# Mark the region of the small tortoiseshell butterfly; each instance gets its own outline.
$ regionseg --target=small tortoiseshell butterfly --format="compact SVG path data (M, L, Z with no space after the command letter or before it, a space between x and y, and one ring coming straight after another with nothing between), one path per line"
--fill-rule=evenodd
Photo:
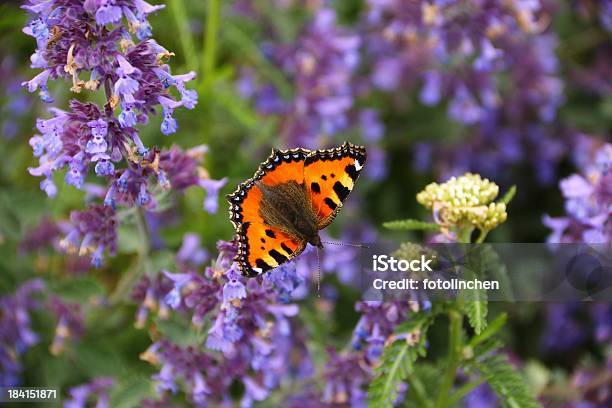
M301 148L286 150L273 149L271 156L261 165L253 177L239 185L235 192L227 196L230 206L230 218L235 228L238 241L238 253L235 259L243 275L253 277L278 266L300 254L308 243L318 247L322 246L318 231L328 226L339 212L352 189L366 161L366 149L346 142L341 146L333 149L312 151Z

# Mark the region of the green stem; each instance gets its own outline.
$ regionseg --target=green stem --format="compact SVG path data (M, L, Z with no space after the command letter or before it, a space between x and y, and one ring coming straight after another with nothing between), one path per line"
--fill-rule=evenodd
M447 366L439 390L439 395L434 408L444 408L448 406L448 399L455 381L456 373L459 364L462 345L461 328L463 319L463 315L456 310L451 310L448 312L449 320L449 352Z
M150 237L143 209L139 208L135 215L137 229L140 240L140 244L138 251L138 258L133 267L129 268L127 273L121 277L114 291L109 298L111 304L116 304L125 299L135 283L143 274L152 275L153 271L150 258L151 248L151 244Z
M488 234L489 230L481 229L478 237L476 241L476 243L483 243L486 238Z
M469 225L465 226L460 226L457 235L457 241L460 243L470 243L471 241L471 235L474 228L473 226Z
M448 401L448 405L452 407L459 405L459 402L469 393L474 389L480 385L485 382L483 378L478 378L477 380L471 381L458 388L456 392L452 394Z
M189 69L198 70L198 61L196 55L196 50L190 30L190 26L184 2L184 0L169 0L169 8L174 18L178 31L178 35L181 45L183 57Z
M219 26L220 12L220 0L208 0L208 4L206 20L206 27L205 31L202 67L202 77L205 93L209 94L214 80L214 75L216 59L217 45L217 38Z
M408 375L407 381L410 387L413 391L415 398L418 402L420 407L429 407L431 404L429 400L427 399L426 394L425 388L423 384L418 377L412 375Z

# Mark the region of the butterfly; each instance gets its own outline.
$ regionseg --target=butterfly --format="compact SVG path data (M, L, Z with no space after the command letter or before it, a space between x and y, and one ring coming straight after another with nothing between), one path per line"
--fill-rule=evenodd
M253 177L240 184L234 193L227 196L230 206L230 219L235 228L238 245L238 250L235 260L244 276L255 277L284 263L302 253L308 243L317 247L323 247L318 231L328 226L336 217L353 188L366 161L366 149L346 142L337 148L313 151L302 148L287 150L273 149L269 158L261 164Z

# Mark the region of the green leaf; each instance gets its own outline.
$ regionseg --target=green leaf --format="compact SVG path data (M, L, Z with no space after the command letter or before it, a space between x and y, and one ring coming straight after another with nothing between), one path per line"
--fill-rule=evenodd
M540 406L525 382L523 378L509 362L507 356L498 354L491 354L476 363L477 368L489 384L500 400L503 407L516 408L536 408Z
M440 228L438 224L425 222L419 220L411 219L404 220L391 221L383 223L383 226L386 228L396 230L421 230L438 231Z
M426 332L429 326L433 322L434 313L420 312L411 317L411 319L398 327L397 332L418 333L418 338L414 344L409 343L404 340L400 340L394 341L391 345L386 347L381 358L380 363L374 370L375 377L370 384L368 392L369 405L379 407L391 407L398 394L398 388L401 383L406 380L414 368L414 363L419 356L425 356L426 352L425 344L426 336Z
M491 323L486 329L470 340L469 346L473 348L482 343L490 338L494 335L503 327L507 320L507 313L502 313L494 319Z
M468 317L468 320L472 328L473 328L477 335L481 334L488 324L486 319L488 311L488 307L486 299L486 293L481 290L474 289L471 293L475 296L484 296L484 300L467 300L465 304L465 310Z
M489 245L481 245L480 247L482 263L482 270L486 272L484 277L491 280L498 280L500 288L499 293L506 301L511 301L514 299L511 282L509 278L507 268L495 250Z
M516 185L512 185L509 190L505 193L501 200L501 202L506 203L504 204L508 205L515 195L517 190Z
M111 399L111 406L117 408L131 408L139 405L144 398L149 397L153 397L155 394L151 382L146 378L130 376L119 380L118 384L113 389L110 397Z
M461 291L460 295L465 300L463 308L468 317L468 321L478 336L487 326L487 320L486 318L488 313L487 294L486 290L475 288L473 289L466 289ZM465 280L471 280L475 278L481 279L486 271L486 264L483 258L483 252L479 246L473 250L468 252L465 257L466 263L464 270Z

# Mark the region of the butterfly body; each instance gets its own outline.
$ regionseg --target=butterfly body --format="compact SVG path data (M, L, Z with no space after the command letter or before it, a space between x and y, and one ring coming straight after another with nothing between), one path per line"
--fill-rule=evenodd
M318 247L322 246L318 231L328 226L339 212L353 187L366 160L365 148L345 142L342 146L332 149L311 151L306 149L274 150L268 160L261 164L254 177L239 185L234 193L228 196L230 207L230 218L235 228L238 241L238 251L236 262L245 276L254 277L281 264L300 254L308 243Z
M308 194L304 184L299 184L292 180L285 183L269 186L262 183L256 183L262 192L263 196L259 212L266 225L272 226L290 235L298 238L315 246L321 246L317 225L316 215L307 194Z

